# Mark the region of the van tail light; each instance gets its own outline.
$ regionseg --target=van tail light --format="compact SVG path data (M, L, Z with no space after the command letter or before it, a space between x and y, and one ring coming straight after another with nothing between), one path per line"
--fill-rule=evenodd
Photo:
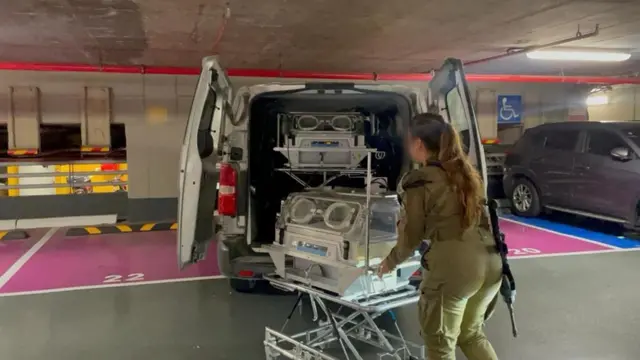
M224 163L220 165L218 199L218 214L225 216L235 216L237 209L237 197L236 193L237 177L237 171L230 165L232 164Z
M250 278L254 277L255 273L253 271L247 270L241 270L238 272L238 276L244 278Z

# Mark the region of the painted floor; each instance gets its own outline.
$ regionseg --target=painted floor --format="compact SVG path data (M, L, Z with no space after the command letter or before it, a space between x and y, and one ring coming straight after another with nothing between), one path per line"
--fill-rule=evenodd
M49 233L37 232L27 241L7 241L0 244L0 272L11 277L0 278L0 295L46 292L64 290L87 289L112 286L124 286L145 283L197 280L217 277L219 273L213 245L205 260L182 271L178 268L176 250L176 233L172 231L66 237L64 229L52 229ZM40 245L37 251L28 252ZM7 274L10 269L13 273Z
M66 237L64 229L39 229L31 232L31 238L27 240L0 242L0 296L6 296L107 287L129 286L150 283L174 282L216 278L220 278L215 251L215 246L211 246L205 260L182 271L178 269L176 251L176 233L172 231ZM575 255L640 249L640 241L540 219L524 219L508 216L501 219L501 227L506 236L512 258L522 258Z

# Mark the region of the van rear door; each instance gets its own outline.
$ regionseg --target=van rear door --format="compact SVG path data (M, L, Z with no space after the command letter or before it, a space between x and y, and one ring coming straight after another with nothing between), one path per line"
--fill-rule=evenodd
M429 107L436 107L439 111L452 125L458 132L472 162L476 165L480 172L485 184L487 183L486 167L484 153L481 142L477 121L472 104L469 87L465 77L462 60L450 58L444 62L441 68L434 73L429 85Z
M229 79L215 57L206 57L202 63L202 69L195 92L186 128L181 151L179 177L178 234L177 252L179 266L183 268L204 258L208 243L215 237L216 221L215 216L219 170L227 112L231 109L230 102L233 95Z

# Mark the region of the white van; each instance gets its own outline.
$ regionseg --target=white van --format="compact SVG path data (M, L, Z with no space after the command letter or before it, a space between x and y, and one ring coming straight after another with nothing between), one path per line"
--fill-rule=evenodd
M256 247L274 242L276 217L282 201L289 193L302 190L304 185L323 175L312 172L294 175L286 171L288 157L273 150L279 131L277 117L283 114L301 112L357 113L376 118L376 128L369 127L365 135L367 146L376 148L379 154L373 161L373 169L388 180L386 186L393 191L401 174L409 168L410 162L403 152L402 141L410 120L416 114L429 111L438 111L459 131L473 161L477 164L486 180L484 157L477 124L461 61L449 58L429 82L427 93L412 87L374 83L364 84L319 82L294 84L264 84L241 88L234 95L229 79L215 57L204 58L183 141L180 167L178 223L178 264L183 267L203 259L210 241L216 239L218 262L222 274L230 278L232 287L241 291L251 291L264 274L274 272L274 267L268 254L254 251ZM345 176L337 180L340 186L365 187L364 181Z

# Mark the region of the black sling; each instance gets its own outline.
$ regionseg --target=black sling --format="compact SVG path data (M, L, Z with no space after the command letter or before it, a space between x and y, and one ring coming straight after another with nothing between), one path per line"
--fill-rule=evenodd
M497 213L497 202L491 198L488 202L488 207L491 226L496 248L500 255L502 260L502 283L500 289L500 293L509 310L513 336L517 338L518 332L516 324L513 303L514 305L516 294L516 285L515 280L509 265L507 257L508 253L508 247L505 241L505 236L500 230L499 225L499 221Z

